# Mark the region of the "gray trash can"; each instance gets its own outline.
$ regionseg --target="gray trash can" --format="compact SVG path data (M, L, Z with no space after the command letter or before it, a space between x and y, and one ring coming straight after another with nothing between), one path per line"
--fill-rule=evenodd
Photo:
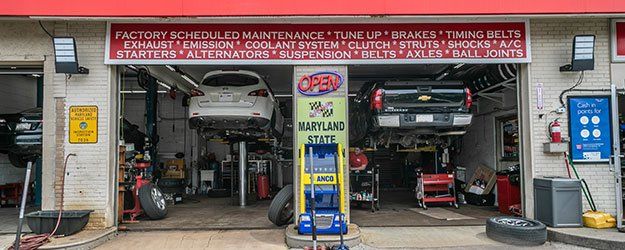
M534 178L534 201L535 219L542 222L551 227L582 227L582 205L581 182L580 180L564 178L565 177L544 177L542 178Z

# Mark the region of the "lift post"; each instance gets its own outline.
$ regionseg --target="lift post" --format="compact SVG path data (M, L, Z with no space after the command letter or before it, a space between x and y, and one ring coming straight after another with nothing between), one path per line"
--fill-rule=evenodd
M239 207L246 207L246 199L247 191L246 187L247 181L247 142L243 140L239 142L239 159L238 163L239 171L239 178L238 182L239 192Z

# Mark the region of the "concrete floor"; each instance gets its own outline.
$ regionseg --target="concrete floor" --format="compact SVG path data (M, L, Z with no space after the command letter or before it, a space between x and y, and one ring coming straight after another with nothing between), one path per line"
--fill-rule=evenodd
M141 222L124 224L130 231L167 230L210 230L233 229L274 229L281 228L274 225L266 218L270 200L257 201L244 208L232 204L231 198L210 198L202 196L185 197L183 204L169 205L167 217L161 220L152 221L142 217ZM486 218L499 215L495 207L481 207L470 205L461 205L459 209L444 206L440 207L456 213L470 216L475 219L459 220L442 220L430 217L420 213L415 201L411 192L403 191L395 191L393 192L385 192L382 196L381 209L372 214L369 207L364 208L352 207L351 214L351 221L362 227L435 226L461 226L484 225Z
M2 207L0 210L0 234L15 234L17 230L17 226L19 219L19 208L15 207ZM23 231L26 233L31 232L31 231L26 222L24 222ZM27 207L25 210L25 214L29 212L38 210L37 208L31 207Z
M422 209L418 208L413 192L403 191L386 192L382 192L381 197L380 210L372 213L369 206L364 206L360 208L352 206L351 213L351 222L363 227L383 227L394 226L392 227L402 226L406 227L411 226L459 226L484 225L487 218L500 215L496 207L483 207L471 205L460 205L460 209L456 209L445 204L439 206L433 205L427 207L439 207L456 213L472 217L475 219L457 220L441 220L419 213Z
M96 249L169 249L289 249L284 242L284 229L266 229L264 230L221 230L199 231L174 231L134 232L120 233L117 237L105 243ZM433 248L450 249L497 249L506 250L519 248L493 241L485 237L484 226L457 226L453 227L379 227L361 228L363 243L350 249L429 249ZM568 245L548 242L542 246L530 248L531 249L586 249Z
M144 232L135 232L121 233L115 238L95 249L109 249L113 250L122 249L288 249L284 242L284 229L272 229L270 230L220 230L198 231L166 231Z
M231 198L210 198L203 196L194 196L192 197L185 197L184 202L180 204L172 205L168 205L168 214L165 219L152 221L143 217L139 223L131 223L121 224L131 230L192 230L247 229L274 229L281 228L274 225L267 219L267 213L270 201L266 200L255 202L244 208L232 204Z

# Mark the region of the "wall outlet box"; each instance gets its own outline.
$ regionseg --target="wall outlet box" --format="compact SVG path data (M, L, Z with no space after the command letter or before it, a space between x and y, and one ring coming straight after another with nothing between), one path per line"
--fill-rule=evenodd
M563 153L568 151L568 144L567 142L555 143L548 142L543 144L543 152L546 153Z

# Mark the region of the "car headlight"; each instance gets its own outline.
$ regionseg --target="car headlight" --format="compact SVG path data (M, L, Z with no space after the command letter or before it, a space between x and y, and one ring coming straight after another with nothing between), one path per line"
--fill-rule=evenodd
M461 126L468 125L471 123L472 119L472 115L468 114L470 115L454 115L453 120L453 125L456 126Z
M0 119L0 123L6 123L6 120L4 119Z
M30 130L31 126L31 124L29 123L17 123L15 129L17 131Z

